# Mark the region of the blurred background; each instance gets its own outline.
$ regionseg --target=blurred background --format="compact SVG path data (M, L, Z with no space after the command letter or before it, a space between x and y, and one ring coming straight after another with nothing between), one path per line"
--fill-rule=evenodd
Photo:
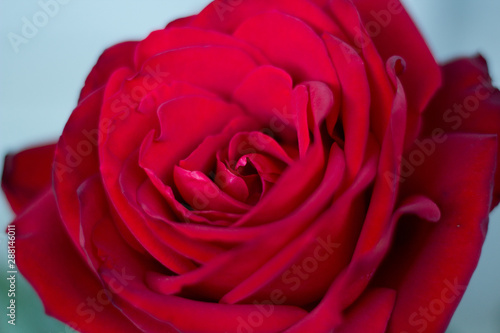
M168 21L198 12L207 4L208 0L186 0L178 1L156 0L88 0L84 1L70 0L60 1L66 3L36 31L31 32L32 37L15 49L9 41L9 33L21 34L24 19L30 20L41 11L41 4L47 0L0 0L0 157L33 144L52 141L58 138L69 115L73 109L86 76L103 50L111 45L124 40L143 39L150 31L164 27ZM500 2L496 0L443 0L439 1L423 0L404 0L406 7L410 11L439 61L445 61L461 55L471 56L479 52L488 60L496 86L500 86ZM500 209L491 215L490 229L479 266L447 333L496 333L500 332L500 221ZM18 275L16 302L17 306L16 327L9 326L3 310L0 311L0 332L39 333L71 332L72 330L45 315L41 303L29 285ZM0 232L0 310L7 306L6 257L6 236ZM13 216L2 195L0 199L0 230L4 230Z

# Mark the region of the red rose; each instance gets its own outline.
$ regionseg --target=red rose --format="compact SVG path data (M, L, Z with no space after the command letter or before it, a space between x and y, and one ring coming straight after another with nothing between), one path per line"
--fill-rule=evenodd
M486 232L490 210L500 202L500 174L496 168L500 125L500 92L492 86L483 58L460 59L440 68L408 15L398 0L286 0L217 0L196 16L177 20L140 42L121 43L105 51L87 79L78 104L57 144L28 150L6 158L2 186L16 214L16 258L22 272L41 297L49 314L82 332L419 332L444 332L476 266Z

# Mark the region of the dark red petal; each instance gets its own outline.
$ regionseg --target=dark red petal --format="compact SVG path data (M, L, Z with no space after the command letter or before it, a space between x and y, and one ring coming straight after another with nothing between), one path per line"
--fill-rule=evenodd
M387 75L385 64L385 59L382 59L371 39L367 38L363 40L359 40L365 30L357 9L350 0L338 0L334 1L329 1L330 10L333 18L339 25L346 36L335 34L330 34L346 42L351 47L341 47L337 52L342 53L345 57L348 64L351 58L355 59L361 56L364 62L371 92L371 101L372 105L370 115L371 129L380 143L383 142L386 128L390 122L392 103L394 96L394 91L390 79Z
M188 204L196 210L211 210L227 212L237 214L241 214L248 211L251 207L233 198L224 192L209 178L204 174L198 171L188 171L176 166L173 173L176 186L181 195Z
M74 244L80 244L80 207L77 189L89 178L99 173L99 165L97 147L99 138L102 134L98 121L100 107L102 100L103 89L100 89L92 93L79 104L70 117L59 141L55 152L53 176L55 194L62 220ZM83 248L80 250L83 256Z
M398 290L398 296L393 316L391 320L389 332L413 331L417 328L432 333L444 332L455 310L476 267L486 234L496 160L497 141L495 136L483 135L449 134L445 143L436 146L434 154L425 157L424 163L415 170L413 175L403 183L402 196L420 192L432 199L441 209L441 219L435 224L424 223L418 219L409 219L401 222L392 253L382 271L379 281ZM420 311L431 308L428 318Z
M407 66L406 70L400 77L404 88L407 94L408 106L410 113L420 113L427 105L441 83L441 75L439 67L419 31L399 0L352 0L358 10L368 33L373 41L384 62L394 55L402 57L406 62Z
M107 204L107 201L99 174L95 174L95 175L87 179L79 186L77 191L78 195L80 216L80 226L79 241L78 245L82 248L85 255L84 258L87 262L90 268L95 272L97 272L100 264L99 259L92 242L92 236L96 223L109 214L109 208Z
M389 289L375 289L367 292L349 309L343 323L338 329L338 333L385 333L396 299L396 291Z
M18 214L51 185L52 181L52 167L54 156L55 144L42 146L25 150L16 154L8 154L5 158L4 167L2 177L2 188L13 211Z
M274 10L299 18L317 31L328 31L335 34L339 33L339 29L323 10L312 2L308 0L275 0L271 1L267 0L240 1L224 0L218 0L211 3L199 14L190 22L190 25L207 29L211 29L227 33L233 33L241 23L250 17Z
M267 63L266 59L259 50L242 40L233 37L229 35L220 33L215 31L205 30L197 28L172 28L170 29L154 31L145 39L139 43L135 52L135 63L136 69L140 69L146 60L154 56L164 52L185 47L198 46L225 46L238 48L246 52L259 63Z
M174 220L167 215L159 219L152 215L153 219L144 218L144 227L151 229L156 238L156 242L160 242L165 244L171 249L183 257L188 258L198 263L203 264L209 261L218 255L223 250L206 242L200 242L186 236L173 228L168 223L164 223L165 220ZM165 202L163 200L153 201L155 194L159 196L152 186L142 186L138 191L137 201L144 207L147 206L161 213L161 204ZM177 255L169 255L174 258ZM143 201L149 201L147 203Z
M103 262L99 271L101 279L104 271L107 275L103 281L105 288L113 292L112 304L121 311L123 315L133 323L143 332L150 332L181 333L166 322L154 318L151 314L138 309L136 305L124 301L119 295L135 281L142 283L145 272L146 271L159 269L158 263L148 256L144 257L131 249L120 236L120 232L109 216L104 216L99 221L95 221L95 226L92 235L92 241L95 248Z
M100 57L85 81L85 85L82 89L79 99L80 102L93 92L105 85L113 72L122 67L126 67L132 69L134 68L134 53L138 42L125 42L113 46L104 51Z
M244 202L248 199L251 191L251 189L247 183L248 180L252 184L257 184L258 179L257 175L246 176L247 181L246 182L244 177L241 177L228 168L226 164L218 160L217 162L216 177L215 182L223 191L231 196L237 200Z
M137 197L140 193L139 190L141 186L147 179L145 172L141 169L137 162L139 152L135 152L125 161L119 174L118 182L112 192L108 188L108 192L116 209L124 224L134 237L150 254L167 268L175 273L180 274L193 270L196 267L194 263L184 256L180 254L168 245L158 240L156 234L150 228L146 227L148 220L141 208L141 203Z
M144 260L130 249L117 234L117 230L110 221L105 219L99 225L95 233L94 242L103 256L108 259L109 267L103 266L100 270L101 276L108 287L112 289L113 285L118 288L115 305L121 309L125 315L138 324L139 327L160 328L162 324L166 327L162 332L172 333L176 331L171 327L174 326L179 332L204 332L208 333L237 332L249 320L254 320L256 307L254 304L248 305L225 305L201 301L195 301L180 297L163 295L152 290L144 282ZM255 327L255 333L279 332L288 327L308 313L301 308L283 305L274 305L271 319L263 321L261 327ZM124 282L117 286L117 282L120 280L116 273L121 274ZM176 279L174 275L165 278ZM155 319L148 322L149 316ZM151 274L155 270L149 270Z
M214 135L207 136L189 155L189 156L179 162L179 166L187 170L195 171L196 170L200 171L208 175L216 168L217 158L217 152L226 147L234 135L239 132L246 132L259 129L258 123L252 118L248 116L242 116L240 117L236 117L230 121L228 123L222 132Z
M187 158L196 147L202 143L205 137L220 133L231 120L243 116L243 112L237 105L227 103L217 98L211 98L200 96L185 96L163 103L157 112L161 130L157 138L154 137L154 132L150 132L143 140L140 151L139 164L144 168L154 171L163 182L168 185L173 185L172 178L174 167L180 160Z
M161 195L165 201L160 202L150 202L146 205L142 200L140 203L143 210L150 216L157 219L162 220L177 228L183 226L191 226L191 223L202 223L210 225L222 225L227 226L229 221L233 221L238 219L240 215L221 212L205 211L195 211L190 210L180 202L178 197L175 196L172 187L164 184L152 170L144 169L149 178L154 189L146 189L154 192L156 188L157 193ZM227 217L227 219L219 220L217 219L213 220L208 217L214 215L214 214ZM168 213L164 212L167 210L173 212L176 216L176 218L169 218ZM145 182L141 187L148 186ZM224 230L226 229L220 228L218 230Z
M328 4L329 0L308 0L311 2L315 4L319 7L322 8L326 8L326 7Z
M332 35L324 35L324 39L331 58L338 75L342 93L342 103L341 110L342 120L345 136L345 149L349 176L352 180L359 170L363 161L369 133L371 97L369 84L365 70L365 65L361 57L345 43ZM349 50L350 57L347 58L343 50Z
M337 79L326 49L321 39L312 28L302 21L294 17L278 12L268 12L250 18L242 23L234 33L235 37L242 39L259 48L270 61L272 64L285 70L298 82L313 80L325 82L333 86L337 86Z
M322 145L324 138L322 137L321 128L323 121L333 114L339 114L333 109L338 110L338 107L333 105L336 101L330 88L324 83L316 81L310 81L295 87L292 94L292 113L295 114L295 125L297 132L299 154L300 158L304 158L313 142L316 145Z
M240 48L224 46L193 46L167 51L159 54L147 59L142 68L144 72L159 73L163 76L166 81L176 80L187 82L216 93L225 97L231 96L234 90L251 71L255 69L258 63L247 53ZM226 61L219 61L222 59Z
M430 138L432 142L437 143L436 138L439 142L441 137L439 133L448 132L495 134L500 135L500 91L493 87L485 59L480 56L473 58L465 58L454 61L442 67L444 83L425 112L423 118L423 135ZM500 167L497 167L496 176L496 182L491 210L500 202ZM497 155L500 156L500 148Z
M166 28L172 28L189 26L190 22L197 16L195 15L191 15L193 16L189 16L177 19L172 21L167 24Z
M289 141L293 141L294 137L293 125L294 115L291 110L290 101L293 84L292 79L288 73L279 68L271 66L262 66L257 68L247 76L239 86L235 90L232 97L239 103L243 105L244 109L255 119L259 121L263 127L267 128ZM259 98L254 97L259 96Z
M263 307L270 317L265 317L255 304L247 305L231 305L194 301L179 297L162 295L152 291L148 288L133 281L131 285L118 295L119 297L160 321L170 323L182 332L195 332L212 333L245 331L249 329L253 332L258 333L280 332L307 315L306 311L298 307L265 303ZM109 278L104 271L105 278Z
M328 331L334 328L340 327L344 321L343 316L344 310L349 312L349 307L357 300L362 299L362 293L373 276L373 272L380 262L389 248L394 232L396 224L402 215L407 214L415 214L424 219L428 219L435 222L440 218L439 210L435 204L427 198L423 197L411 197L399 207L391 220L391 226L388 227L379 244L373 251L361 257L359 256L353 258L345 270L340 273L332 284L319 305L311 312L310 316L287 331L289 333L296 332L300 332L311 327ZM382 320L387 322L387 316Z
M387 63L387 72L397 92L393 104L391 120L387 128L379 159L377 173L369 207L352 259L348 266L337 278L330 288L321 302L313 311L314 315L307 317L288 331L290 333L301 332L310 327L316 327L320 329L329 330L340 324L341 320L339 313L352 303L365 289L388 250L394 227L397 221L391 217L395 207L398 182L388 181L386 177L387 172L398 175L400 162L398 158L402 153L405 133L406 113L406 102L404 92L395 70L399 59L393 56Z
M383 241L383 236L394 221L391 221L391 215L397 200L398 182L389 180L388 175L391 174L397 177L400 172L400 162L399 157L402 155L405 135L405 128L407 112L407 106L405 92L397 75L396 68L401 59L394 57L388 60L387 65L387 71L393 82L396 91L396 95L393 103L392 116L382 146L378 169L378 173L373 192L370 207L364 227L359 239L355 255L361 255L371 252L379 243Z
M111 154L117 161L115 168L116 175L121 168L121 161L125 160L139 147L146 135L154 129L159 130L158 117L157 111L162 104L169 101L181 97L194 95L215 98L218 96L186 82L172 81L164 82L151 91L141 100L134 98L133 91L144 87L153 74L144 73L134 79L127 79L127 72L116 71L106 88L104 102L101 109L100 123L109 123L108 130L101 131L103 140L99 142L100 146L99 150L106 154ZM105 161L101 166L101 170L108 168Z
M278 161L280 161L286 164L290 164L294 161L273 138L261 132L243 132L243 131L234 135L229 144L227 155L228 161L232 167L235 167L238 161L243 155L260 154L275 158Z
M104 331L113 332L141 332L111 304L104 306L98 305L101 311L97 312L87 304L89 298L103 297L103 285L88 268L68 236L59 215L52 191L47 191L32 207L14 221L17 236L16 241L17 249L16 258L21 272L31 284L40 296L48 314L85 332L96 333Z

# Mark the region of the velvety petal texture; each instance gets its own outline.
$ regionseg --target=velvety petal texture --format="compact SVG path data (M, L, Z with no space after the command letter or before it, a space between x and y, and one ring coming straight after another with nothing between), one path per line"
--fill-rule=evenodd
M52 185L52 167L55 148L55 144L50 144L25 150L16 154L10 154L5 157L4 166L2 177L2 189L10 205L15 213L20 213L33 201Z
M57 143L6 156L1 186L16 215L18 267L40 296L48 314L83 332L252 333L359 333L444 332L477 264L488 226L488 214L500 200L499 146L496 139L500 131L500 92L492 86L484 58L460 59L440 67L399 0L214 0L199 14L174 21L141 41L121 43L106 50L89 74L76 105Z

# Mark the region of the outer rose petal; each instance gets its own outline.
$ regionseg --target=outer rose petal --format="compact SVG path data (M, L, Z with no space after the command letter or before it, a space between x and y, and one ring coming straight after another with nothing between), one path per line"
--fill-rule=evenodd
M97 139L94 132L98 133L101 128L97 123L98 111L101 103L103 90L101 89L92 93L79 104L70 117L66 125L57 145L54 158L53 183L56 199L62 221L68 231L69 237L73 240L74 244L79 244L80 230L80 209L77 190L87 179L99 173L99 169L96 145ZM81 252L83 255L83 248Z
M436 202L441 211L441 218L437 223L429 224L417 218L404 217L400 223L392 250L378 274L377 285L382 285L398 290L398 296L388 332L410 332L425 331L431 333L444 331L464 292L470 278L477 264L486 234L491 197L493 173L495 169L497 144L495 136L453 134L448 136L447 141L437 146L436 150L416 171L414 175L403 184L402 197L414 193L421 193ZM431 317L426 319L419 311L421 307L431 309Z
M96 297L103 289L102 285L89 270L69 238L61 222L53 193L49 190L23 214L18 217L15 221L17 236L16 243L18 248L16 259L22 273L34 288L42 300L48 314L86 333L111 332L138 332L140 331L111 304L102 307L102 311L92 316L88 313L87 302L87 297Z
M9 154L5 157L4 168L2 176L2 188L14 212L18 214L31 203L37 197L51 185L51 174L55 145L51 144L30 149L21 152L14 155Z
M112 272L113 267L118 271L121 266L130 278L124 288L116 294L116 301L115 305L142 328L155 326L164 328L158 332L172 333L172 324L182 333L213 333L246 331L246 327L253 328L255 333L263 333L280 332L307 314L305 310L292 306L275 304L272 312L273 320L265 318L259 326L248 326L254 320L256 308L255 304L239 305L229 305L191 300L175 296L167 296L154 292L144 284L143 276L146 270L151 272L151 268L144 268L144 259L125 244L110 219L102 219L95 230L94 235L94 245L110 265L102 266L100 272L104 282L109 284L111 289L114 276ZM149 315L155 320L148 321ZM127 332L125 331L110 331L114 332ZM139 316L134 312L140 312Z
M388 321L392 312L396 297L396 293L394 290L386 289L377 289L369 292L360 299L349 311L344 322L338 329L338 333L385 333Z
M441 73L435 60L417 28L399 0L352 0L359 12L366 28L384 61L395 55L402 57L406 62L407 66L406 71L400 77L406 92L409 110L415 112L422 112L441 83ZM387 21L386 26L381 26L380 18L383 14ZM362 45L364 41L358 41ZM410 121L416 121L410 117Z
M338 27L335 25L324 11L309 0L296 0L292 1L288 0L259 0L245 1L223 0L216 0L211 3L190 22L189 25L207 29L211 29L228 33L232 33L242 22L251 17L257 15L270 11L278 11L295 17L305 22L317 31L328 31L334 34L340 33Z
M136 42L125 42L113 46L104 51L93 68L86 80L85 85L82 90L79 98L79 102L82 100L94 91L102 87L107 81L113 72L121 67L134 68L134 55L135 49L138 43Z
M338 87L337 79L324 44L321 39L312 28L302 21L294 17L278 12L267 12L262 14L254 16L244 21L233 34L237 38L244 40L260 49L272 64L287 71L292 77L300 82L310 80L315 80L324 82ZM295 36L290 39L289 36Z
M433 131L442 130L449 132L495 134L500 135L500 91L492 86L485 59L480 56L473 58L465 58L454 61L442 67L444 82L443 88L439 90L424 114L424 135L431 137ZM496 183L493 196L492 210L500 201L500 168L496 170Z

